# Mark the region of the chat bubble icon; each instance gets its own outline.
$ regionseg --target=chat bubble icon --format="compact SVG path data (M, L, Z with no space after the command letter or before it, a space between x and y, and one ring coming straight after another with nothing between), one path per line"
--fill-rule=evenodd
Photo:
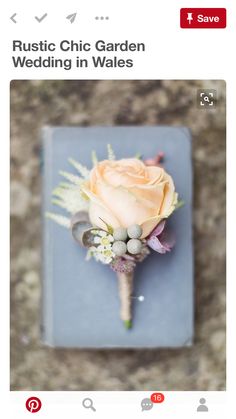
M141 402L142 411L147 410L151 410L153 406L153 402L149 399L151 398L144 398Z

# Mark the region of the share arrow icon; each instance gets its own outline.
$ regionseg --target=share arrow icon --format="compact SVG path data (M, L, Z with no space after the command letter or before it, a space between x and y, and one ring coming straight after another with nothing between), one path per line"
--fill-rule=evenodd
M69 15L65 18L69 20L71 24L74 23L77 13L74 13Z

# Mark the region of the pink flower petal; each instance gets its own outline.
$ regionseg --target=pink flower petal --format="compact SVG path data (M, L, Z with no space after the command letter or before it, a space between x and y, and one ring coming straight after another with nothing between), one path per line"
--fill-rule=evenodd
M174 246L176 242L176 240L173 234L167 231L164 231L159 237L159 239L162 245L163 246L167 249L170 249L167 251L170 251Z
M166 222L165 220L162 220L155 228L150 234L149 237L151 238L153 236L158 236L163 232Z
M155 251L161 254L163 254L170 250L166 248L165 248L160 241L159 241L157 237L153 236L147 240L147 242L148 246L152 248Z

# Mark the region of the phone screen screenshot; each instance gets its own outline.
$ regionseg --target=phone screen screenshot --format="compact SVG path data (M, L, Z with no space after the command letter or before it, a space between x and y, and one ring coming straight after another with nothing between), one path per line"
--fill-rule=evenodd
M159 3L154 1L93 1L57 3L43 0L39 2L10 1L2 7L1 114L2 143L1 160L1 334L1 374L4 417L9 418L101 418L119 417L142 418L234 418L235 356L236 351L234 262L235 236L235 73L234 50L236 7L229 1L172 1ZM228 231L226 245L226 210ZM226 208L226 179L228 196Z

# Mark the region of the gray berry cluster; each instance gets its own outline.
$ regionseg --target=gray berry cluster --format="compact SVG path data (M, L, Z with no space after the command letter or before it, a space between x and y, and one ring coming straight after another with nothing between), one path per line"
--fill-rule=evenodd
M136 255L140 253L142 248L142 242L140 238L142 234L142 229L138 224L134 224L127 228L127 229L122 227L115 229L113 233L114 241L112 248L113 252L118 256L121 256L128 252L129 253L133 255Z

